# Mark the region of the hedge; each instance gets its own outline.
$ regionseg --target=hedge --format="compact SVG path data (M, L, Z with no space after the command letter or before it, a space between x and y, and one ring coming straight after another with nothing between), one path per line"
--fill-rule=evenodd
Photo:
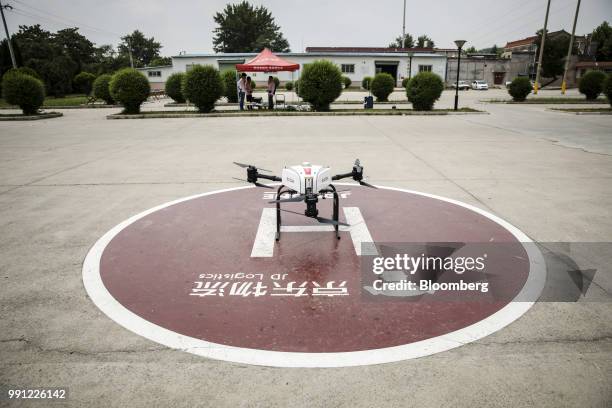
M210 65L196 65L186 73L182 85L182 92L186 99L195 105L203 113L209 112L213 110L216 101L223 96L225 89L224 83L218 70Z
M2 78L2 85L3 97L8 104L20 106L24 115L31 115L36 114L38 110L43 104L45 96L43 82L32 76L24 74L20 72L12 72L8 71Z
M342 75L340 69L333 63L327 60L319 60L305 65L299 81L299 95L307 102L311 103L314 109L318 111L328 111L330 104L340 96L342 92Z
M105 103L111 105L115 103L109 89L109 85L112 78L111 74L104 74L97 77L93 84L93 92L94 96L98 99L102 99Z
M377 98L377 101L382 102L388 101L388 96L392 93L395 86L395 80L390 74L386 73L378 73L372 80L370 86L372 94Z
M606 80L604 81L603 88L603 92L606 96L611 106L612 106L612 73L610 73L609 75L608 73Z
M177 103L185 103L185 98L182 93L181 88L183 79L185 74L181 72L177 72L170 75L166 81L165 86L165 91L166 95L173 99Z
M97 77L93 74L88 72L81 72L73 78L73 87L75 91L88 95L92 92L93 83Z
M150 93L150 85L148 79L140 72L132 68L124 68L113 75L109 85L110 92L113 99L122 104L124 108L124 113L131 114L136 114L140 112L140 106L148 97Z
M441 95L444 88L443 82L439 76L430 72L420 72L410 80L406 88L406 92L408 99L412 104L414 110L432 110L435 102Z
M606 78L606 76L603 72L599 71L589 71L582 76L579 82L579 89L580 93L584 94L587 100L592 100L596 99L603 90L603 84Z
M527 77L516 77L511 83L508 87L508 92L512 97L514 101L521 102L525 100L532 90L532 85L530 81Z

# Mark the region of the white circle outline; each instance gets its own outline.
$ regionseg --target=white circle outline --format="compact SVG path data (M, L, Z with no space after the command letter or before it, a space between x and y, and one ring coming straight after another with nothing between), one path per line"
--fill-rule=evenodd
M519 318L531 308L535 301L512 301L496 312L482 320L464 328L439 336L403 345L376 349L346 352L317 353L272 351L237 347L214 343L180 334L157 325L133 313L117 301L107 290L101 278L99 265L103 252L110 241L125 228L136 221L152 213L176 204L205 196L254 187L256 186L245 186L220 190L194 195L165 203L142 212L118 224L102 236L91 248L85 258L82 272L85 289L95 305L110 318L125 328L150 340L175 349L214 359L246 364L279 367L346 367L388 363L426 356L455 348L485 337L503 328ZM514 299L537 299L544 286L546 274L545 260L535 245L523 245L534 241L517 228L500 218L481 209L456 200L421 192L391 187L377 186L378 188L410 193L443 201L463 207L489 218L513 234L522 244L528 255L530 264L529 274L524 286ZM349 183L335 183L339 185L355 186Z

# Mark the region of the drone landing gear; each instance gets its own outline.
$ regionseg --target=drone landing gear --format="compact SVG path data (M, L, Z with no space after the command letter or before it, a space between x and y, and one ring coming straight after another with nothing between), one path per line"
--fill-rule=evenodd
M335 187L330 184L329 187L329 191L322 192L324 195L328 192L333 192L333 214L334 228L336 236L338 240L340 239L339 228L339 197ZM281 199L281 195L286 192L294 192L289 189L285 189L285 186L281 185L277 190L276 203L276 233L275 240L278 241L280 240L281 227L281 209L279 200ZM317 213L319 212L315 210Z

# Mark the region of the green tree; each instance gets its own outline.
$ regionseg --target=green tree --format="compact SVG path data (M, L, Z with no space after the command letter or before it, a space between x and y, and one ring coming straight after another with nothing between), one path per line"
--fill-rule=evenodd
M417 43L416 47L421 48L433 48L435 45L434 41L429 37L426 35L422 35L417 38Z
M474 46L470 46L469 48L465 49L465 53L469 54L476 53L478 52Z
M71 58L77 65L77 72L81 71L84 64L93 62L94 52L95 49L94 44L78 32L78 28L69 28L57 31L52 38L54 44L57 48L58 54L62 54Z
M403 39L402 36L398 36L393 42L389 44L388 48L410 48L414 47L415 42L413 36L407 33Z
M551 79L550 83L555 81L559 76L563 74L565 61L569 44L569 37L563 36L552 37L554 38L547 37L545 42L541 73L542 77ZM538 39L536 41L537 48L536 55L539 55L539 51L541 42L541 37L542 29L537 32ZM573 54L576 54L576 47L574 46ZM541 86L545 86L548 84L544 84Z
M123 55L129 59L129 52L131 51L135 67L141 67L148 66L153 59L159 57L159 52L162 47L160 43L155 41L154 37L146 38L144 34L138 30L134 30L136 31L121 38L122 42L118 45L119 53Z
M599 61L612 61L612 27L605 21L593 31L591 39L592 43L597 43L596 54L596 59Z
M235 4L227 4L222 12L217 12L214 17L217 26L214 30L213 46L214 52L258 52L265 48L278 52L290 52L289 43L283 36L271 13L263 6L255 7L246 1Z
M172 61L171 57L158 57L154 58L150 61L149 66L167 66L172 65Z
M83 70L94 73L97 75L114 72L122 68L130 67L129 56L123 54L119 54L113 47L112 45L103 45L94 48L93 63L84 65Z

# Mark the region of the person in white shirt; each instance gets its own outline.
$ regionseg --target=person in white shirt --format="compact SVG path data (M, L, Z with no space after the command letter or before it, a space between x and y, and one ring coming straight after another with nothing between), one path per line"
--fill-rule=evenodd
M240 78L237 83L239 102L240 110L244 110L244 103L246 88L246 80L247 76L246 73L242 73Z

